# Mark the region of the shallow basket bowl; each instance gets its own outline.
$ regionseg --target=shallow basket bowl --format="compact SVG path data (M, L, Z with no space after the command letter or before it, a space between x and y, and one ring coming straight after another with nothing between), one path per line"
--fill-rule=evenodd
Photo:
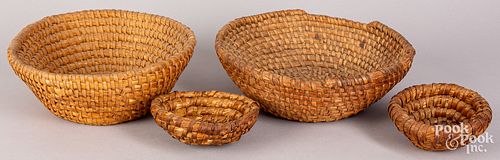
M155 15L121 10L87 10L46 17L24 28L11 43L8 52L8 60L16 74L26 83L36 96L53 114L64 119L79 123L95 125L106 125L115 124L135 119L148 113L150 101L157 95L169 92L192 56L195 40L194 34L189 28L178 22L169 18Z
M235 142L239 140L243 134L247 133L256 122L259 111L259 105L254 101L246 97L229 93L213 91L205 92L175 92L165 95L159 96L153 100L151 111L156 123L166 131L174 138L185 144L200 145L221 145Z
M405 76L411 66L415 51L408 41L395 31L379 22L373 22L365 24L344 19L319 15L309 14L301 10L286 10L261 14L237 19L224 26L218 33L216 39L216 50L220 60L229 75L243 93L262 104L264 110L277 116L292 120L308 122L334 121L354 115L363 110L386 94L389 90Z

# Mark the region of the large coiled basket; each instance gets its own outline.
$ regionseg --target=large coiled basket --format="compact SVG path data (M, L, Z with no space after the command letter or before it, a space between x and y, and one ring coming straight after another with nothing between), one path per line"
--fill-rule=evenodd
M26 83L36 96L52 113L64 119L79 123L95 125L106 125L115 124L135 119L148 113L150 101L157 95L169 92L192 56L195 40L194 34L189 28L178 22L169 18L150 14L119 10L88 10L47 17L24 28L11 43L8 52L8 60L16 74Z
M411 66L415 51L409 42L394 30L378 22L373 22L366 24L343 19L319 15L309 14L301 10L287 10L261 14L237 19L224 26L216 36L216 50L220 60L229 75L243 93L262 104L264 110L277 116L292 120L308 122L333 121L351 116L363 110L386 94L389 90L405 76Z

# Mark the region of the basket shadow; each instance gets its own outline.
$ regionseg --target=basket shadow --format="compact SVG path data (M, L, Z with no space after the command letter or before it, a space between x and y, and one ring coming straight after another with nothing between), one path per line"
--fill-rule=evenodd
M413 146L406 138L403 134L399 132L393 123L390 119L387 112L387 105L389 100L385 99L381 99L381 100L373 104L364 111L353 117L351 122L356 124L353 126L359 126L359 129L362 130L361 133L365 133L368 138L374 142L380 144L378 145L387 149L399 152L406 152L410 153L420 149Z

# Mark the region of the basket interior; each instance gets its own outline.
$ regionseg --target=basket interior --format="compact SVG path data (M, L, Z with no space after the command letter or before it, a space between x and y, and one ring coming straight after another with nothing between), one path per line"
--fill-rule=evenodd
M478 117L473 117L482 112L486 113L489 108L483 106L488 106L486 101L477 93L456 85L438 84L434 84L432 85L424 85L412 87L403 91L399 96L401 99L401 105L411 118L429 125L457 125L461 123L466 123Z
M169 100L167 106L167 110L173 113L178 116L191 119L197 121L213 123L224 123L233 121L243 117L243 116L251 111L251 107L248 107L244 102L226 99L222 98L209 97L193 97L191 98L184 98Z
M31 25L24 30L22 35L19 40L20 45L14 51L15 56L25 64L33 67L37 69L54 73L71 74L96 74L122 72L144 68L150 65L169 58L172 55L178 52L182 52L190 38L190 31L179 23L164 17L157 16L140 13L124 11L106 10L101 10L97 11L84 11L54 16L45 18Z
M475 114L476 110L474 107L458 98L447 95L436 95L438 96L427 97L409 102L404 105L410 115L411 115L418 121L431 125L457 125L462 122L466 123Z
M244 18L231 23L220 37L220 46L226 54L230 54L238 59L238 63L251 66L263 71L267 71L277 74L305 80L322 80L332 78L344 78L363 75L397 64L408 55L401 54L403 47L393 38L365 24L330 17L306 14L292 14L284 16L267 16Z

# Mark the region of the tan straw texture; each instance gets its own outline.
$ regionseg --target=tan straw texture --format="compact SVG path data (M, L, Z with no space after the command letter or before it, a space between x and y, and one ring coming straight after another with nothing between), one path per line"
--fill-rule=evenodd
M174 92L166 95L162 95L152 101L152 105L151 112L157 124L168 132L172 137L177 139L186 144L201 145L220 145L234 142L239 140L242 135L249 131L256 121L259 111L259 105L254 101L246 97L234 94L213 91L207 92Z
M301 10L285 10L256 15L237 19L224 26L217 35L216 42L216 49L220 60L229 75L243 93L262 104L264 110L277 116L292 120L308 122L333 121L352 116L363 110L386 94L389 90L405 76L411 66L415 51L405 38L392 29L378 22L365 24L344 19L319 15L309 14Z
M425 150L432 150L436 151L443 150L453 150L470 142L466 140L464 144L460 143L460 136L477 136L484 133L492 119L492 111L486 100L477 93L469 89L453 84L425 84L411 87L404 90L395 95L390 102L388 110L390 117L395 124L399 131L403 132L414 145ZM460 126L463 130L450 132L442 129L438 129L437 125L447 126L451 128L455 125L455 128Z
M11 43L8 52L8 60L16 74L27 84L36 96L52 113L64 119L79 123L95 125L106 125L115 124L135 119L148 113L150 101L157 95L169 92L192 55L195 42L194 34L190 29L178 22L165 17L142 13L119 10L88 10L52 16L47 17L24 28Z

